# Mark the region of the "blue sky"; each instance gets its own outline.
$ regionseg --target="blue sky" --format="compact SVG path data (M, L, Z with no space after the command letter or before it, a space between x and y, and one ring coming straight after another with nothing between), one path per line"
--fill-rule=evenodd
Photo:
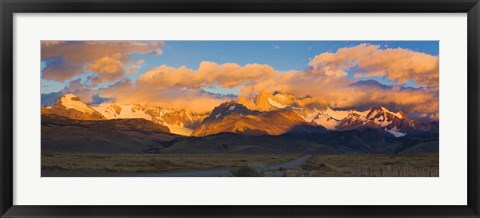
M269 65L278 71L301 70L307 69L309 61L317 55L326 52L336 52L338 48L351 47L364 43L379 45L382 49L389 48L402 48L437 56L438 56L439 46L438 41L166 41L161 55L154 55L148 56L144 54L134 54L130 57L133 61L139 59L145 59L145 61L137 73L126 76L131 80L135 80L149 69L163 65L175 67L185 66L192 69L197 69L201 61L211 61L219 64L228 63L236 63L242 65L254 63ZM41 89L42 93L58 92L68 84L68 81L59 82L42 79L41 84ZM229 90L217 87L209 88L207 86L206 91L225 93L237 93L238 89ZM368 78L376 80L385 85L390 85L393 83L384 78ZM84 81L87 81L87 77L91 75L87 70L84 74L71 80L80 78ZM415 82L410 82L406 86L416 87ZM105 87L110 84L100 84L100 87ZM42 62L42 68L46 64Z
M428 42L422 41L406 41L404 42L398 41L393 42L387 41L290 41L167 41L165 46L163 55L151 57L141 69L140 72L145 71L153 67L163 64L174 67L186 66L195 70L201 61L212 61L220 64L225 63L236 63L242 65L251 63L268 64L278 71L299 70L307 69L310 59L321 53L328 52L335 52L338 48L347 47L352 47L364 43L379 45L383 48L403 48L433 55L438 55L438 41L432 41Z

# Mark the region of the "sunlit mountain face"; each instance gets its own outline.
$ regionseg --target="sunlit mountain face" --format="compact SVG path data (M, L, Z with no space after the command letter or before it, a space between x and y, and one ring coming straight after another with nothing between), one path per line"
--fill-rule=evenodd
M402 137L409 133L424 132L437 128L434 122L421 122L410 118L402 111L393 112L383 106L377 106L365 111L352 110L336 110L329 108L317 108L312 105L304 105L303 101L310 101L305 98L298 99L290 94L284 94L279 92L271 93L262 92L255 100L255 109L251 109L242 104L232 100L221 103L210 112L201 114L185 110L180 110L137 104L126 104L104 103L96 106L92 106L84 102L77 96L73 94L66 94L60 97L54 106L42 108L42 114L59 116L77 120L103 120L126 119L144 119L169 129L169 133L186 136L203 136L229 132L247 135L279 135L291 132L314 132L341 131L370 128L384 130L386 134L390 134L396 137Z

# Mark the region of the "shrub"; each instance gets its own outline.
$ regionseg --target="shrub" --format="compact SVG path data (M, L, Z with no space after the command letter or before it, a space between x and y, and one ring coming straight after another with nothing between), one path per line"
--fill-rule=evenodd
M249 166L245 165L246 166L241 166L240 168L231 171L232 175L236 177L258 177L263 176L262 173L257 172L255 169Z

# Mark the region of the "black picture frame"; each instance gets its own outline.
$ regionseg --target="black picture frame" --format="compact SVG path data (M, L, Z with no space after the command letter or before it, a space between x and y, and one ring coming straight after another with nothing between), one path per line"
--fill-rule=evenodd
M0 156L0 217L468 217L479 217L479 168L480 164L479 141L479 92L480 54L479 43L480 5L478 0L340 0L333 1L327 0L201 0L85 0L0 0L1 16L1 57L0 62L1 74L0 117L1 123L0 130L1 145ZM468 155L468 205L464 206L301 206L109 206L21 206L13 205L13 162L12 153L14 144L13 139L13 39L13 13L85 13L184 13L188 12L197 13L211 12L234 13L256 12L273 13L365 13L411 13L415 12L430 13L468 13Z

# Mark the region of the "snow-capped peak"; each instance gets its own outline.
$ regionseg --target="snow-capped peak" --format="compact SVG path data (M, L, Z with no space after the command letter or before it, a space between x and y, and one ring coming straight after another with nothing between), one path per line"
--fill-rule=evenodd
M273 92L273 93L263 90L258 93L258 94L254 100L254 106L249 107L250 109L255 110L265 111L269 111L288 108L296 108L301 107L302 103L301 102L306 100L303 98L297 98L294 94L284 93L277 91Z
M140 104L126 104L104 103L93 108L96 110L108 119L122 119L141 118L152 121L158 124L166 126L169 128L171 133L182 135L190 135L194 127L207 116L204 114L197 114L183 110L177 110L151 106Z
M381 108L385 113L389 113L394 115L395 116L399 118L406 118L404 114L400 111L396 113L389 110L384 107L381 107Z
M225 102L214 108L210 116L211 118L206 120L210 120L213 118L216 119L220 119L227 116L231 114L241 114L241 113L245 114L249 114L250 110L245 107L245 106L234 101L228 101L230 102Z
M148 115L142 107L141 105L126 105L111 103L102 103L94 108L104 116L108 119L124 119L137 118L141 118L153 121L152 116Z
M353 116L356 117L365 117L368 111L344 110L335 110L329 107L323 110L319 110L315 108L313 109L302 109L296 110L299 115L307 122L317 124L315 125L320 125L326 128L331 130L336 129L336 126L343 120Z
M393 112L384 107L372 107L372 108L366 116L368 119L372 118L376 116L382 115L383 116L393 115L395 117L402 119L406 118L405 114L402 112L401 111L397 112Z
M296 113L307 122L312 124L319 125L331 130L346 130L360 128L383 128L387 132L393 134L397 137L404 136L408 130L405 130L405 120L409 120L405 114L401 111L393 112L385 107L379 107L373 107L369 110L359 111L351 109L347 110L343 110L333 109L329 107L323 110L303 108L299 108L295 109ZM413 128L412 124L409 121L410 127L408 128Z
M60 100L60 104L64 106L65 108L69 109L73 109L84 113L91 114L95 113L96 111L86 104L80 100L80 99L77 95L73 94L66 94L62 96Z

